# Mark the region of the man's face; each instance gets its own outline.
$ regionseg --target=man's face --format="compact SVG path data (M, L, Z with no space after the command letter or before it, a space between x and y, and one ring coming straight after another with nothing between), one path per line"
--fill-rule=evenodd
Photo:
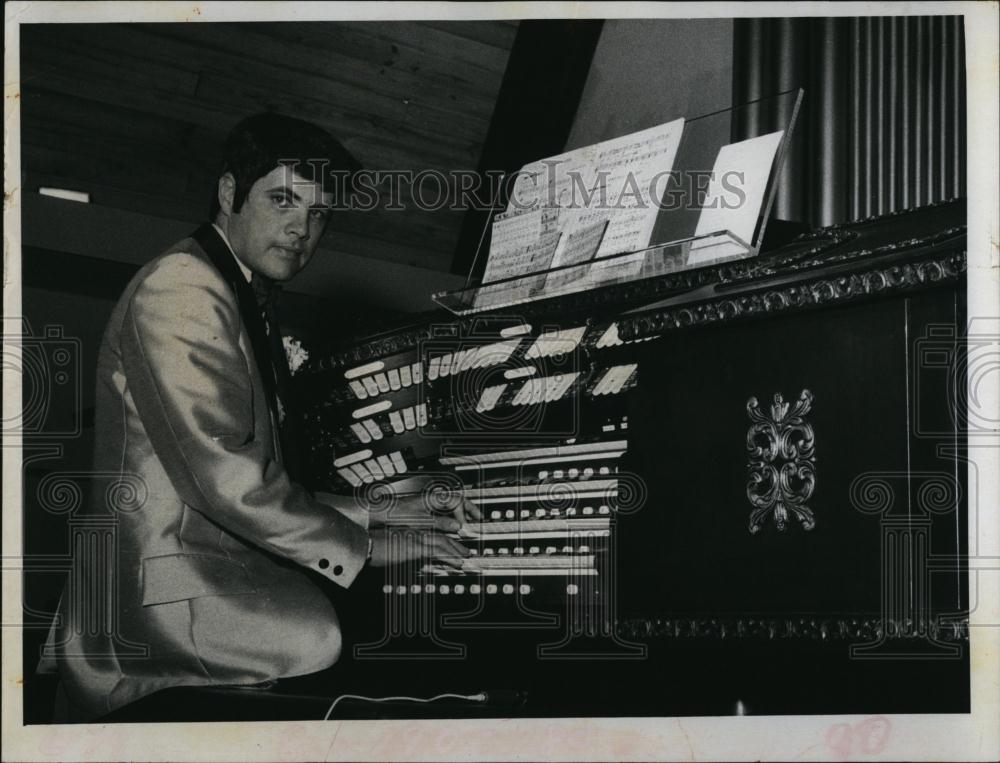
M286 281L302 270L312 257L327 222L332 195L322 193L321 183L307 181L288 168L280 166L255 182L238 213L232 212L232 201L235 188L231 175L222 176L219 184L220 204L225 217L220 222L236 255L250 270L276 281Z

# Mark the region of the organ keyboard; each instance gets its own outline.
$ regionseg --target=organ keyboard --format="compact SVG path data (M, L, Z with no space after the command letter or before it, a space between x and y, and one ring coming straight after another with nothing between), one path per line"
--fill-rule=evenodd
M317 357L295 380L302 395L313 487L376 502L393 493L421 492L435 506L438 492L461 488L484 515L455 536L471 551L458 569L435 561L413 569L370 570L357 600L383 599L369 630L357 634L354 658L465 659L470 674L535 688L547 699L526 713L557 714L584 701L536 686L534 676L551 675L569 691L587 692L549 662L586 657L591 673L603 665L634 692L610 712L655 713L674 706L648 695L649 665L657 666L690 691L707 666L728 663L733 675L718 685L725 696L754 696L760 712L792 712L797 667L752 689L736 655L783 637L793 644L789 664L828 665L828 703L812 712L847 710L859 684L878 694L884 675L855 658L862 654L964 655L965 572L959 560L966 512L962 473L934 444L963 441L948 382L928 363L904 362L933 345L960 367L964 301L964 203L952 202L817 231L756 258L660 276L454 320L437 316ZM875 512L860 491L870 478L891 483L890 493L918 495L928 474L938 474L953 503L943 512L892 501ZM885 557L891 533L935 544L923 562ZM902 576L927 598L889 605L882 593L888 575ZM947 679L959 694L968 681L959 660ZM889 700L900 713L917 705L901 695ZM808 644L829 646L819 658ZM608 712L590 704L583 714Z

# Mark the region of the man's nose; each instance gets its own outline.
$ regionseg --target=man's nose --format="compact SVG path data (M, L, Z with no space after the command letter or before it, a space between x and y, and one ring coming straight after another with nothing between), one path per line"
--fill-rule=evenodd
M286 227L286 231L301 238L305 238L308 234L309 226L309 209L301 205L290 215Z

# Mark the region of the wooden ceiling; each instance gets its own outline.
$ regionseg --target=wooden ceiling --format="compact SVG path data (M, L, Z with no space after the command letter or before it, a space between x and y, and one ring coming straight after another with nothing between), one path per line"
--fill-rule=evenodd
M366 168L383 170L476 169L517 29L516 21L424 22L197 23L177 24L26 25L21 27L22 178L27 192L48 185L90 192L92 203L193 223L205 220L225 135L244 115L268 109L315 121L337 135ZM413 209L335 215L324 245L335 250L446 272L454 257L462 211L422 211Z

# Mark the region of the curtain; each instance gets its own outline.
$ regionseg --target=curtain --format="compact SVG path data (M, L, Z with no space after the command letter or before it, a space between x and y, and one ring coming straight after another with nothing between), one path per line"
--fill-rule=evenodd
M795 88L804 88L805 94L779 186L773 214L779 219L799 221L817 227L925 205L932 202L965 195L965 68L963 18L954 16L916 17L736 19L734 29L733 103L737 105ZM735 139L745 139L775 129L776 119L763 116L734 125Z

